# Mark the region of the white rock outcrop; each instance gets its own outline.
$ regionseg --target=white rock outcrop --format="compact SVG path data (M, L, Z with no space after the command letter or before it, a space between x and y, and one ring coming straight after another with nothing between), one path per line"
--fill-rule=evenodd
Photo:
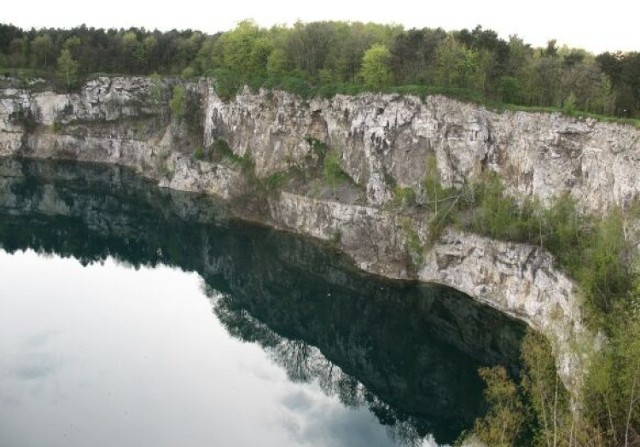
M427 224L413 215L400 215L384 205L392 199L394 185L414 188L418 203L425 198L423 188L427 156L435 155L441 181L448 186L461 186L487 171L498 173L509 194L519 198L534 197L547 204L555 197L568 193L587 211L601 214L613 205L628 206L640 193L636 173L640 171L640 131L630 126L551 114L516 112L498 113L440 96L420 98L375 94L306 100L289 93L244 90L227 103L217 95L210 80L184 84L191 96L199 99L202 134L194 144L182 119L171 119L167 97L159 99L153 89L168 91L179 81L132 78L96 78L74 94L61 94L14 88L0 89L0 156L16 155L28 157L72 159L126 165L166 187L232 198L245 194L247 180L241 169L229 162L214 163L194 157L194 149L213 150L217 139L224 139L235 156L251 158L258 178L321 161L323 150L337 154L342 169L365 191L366 201L358 205L314 198L294 190L269 198L265 220L271 225L331 241L351 256L361 269L394 278L413 279L447 285L529 324L546 335L553 343L562 377L570 389L578 390L585 358L574 346L594 344L595 338L584 328L579 293L572 281L554 267L552 256L534 246L502 242L448 229L438 241L429 241ZM410 248L411 237L432 248L422 253L417 266Z
M410 186L420 193L425 173L425 160L428 153L435 153L441 179L447 185L462 185L485 171L496 172L512 195L536 197L547 203L554 197L568 193L587 211L601 212L613 205L628 206L640 191L636 175L640 170L640 131L631 126L545 113L511 112L496 113L482 107L438 96L428 97L424 102L416 97L376 94L364 94L354 97L339 95L330 100L318 99L307 101L286 92L269 92L251 93L247 88L231 102L224 103L209 85L205 105L205 139L208 144L219 138L227 140L232 150L239 155L250 155L255 162L258 175L267 175L304 162L305 158L315 156L305 138L312 138L323 142L340 156L342 168L358 183L366 187L369 205L381 205L391 198L389 180L400 186Z

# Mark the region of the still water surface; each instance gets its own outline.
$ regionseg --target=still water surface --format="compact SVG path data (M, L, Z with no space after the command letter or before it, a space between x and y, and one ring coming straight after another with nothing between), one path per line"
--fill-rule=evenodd
M0 160L0 309L0 446L205 446L401 446L451 442L483 411L482 386L475 372L479 366L501 363L517 369L518 344L524 327L451 290L383 280L356 271L348 260L318 242L227 219L221 207L204 198L158 189L123 169L58 163L40 163Z
M350 409L340 404L338 398L328 398L316 384L293 384L260 346L233 339L211 313L211 306L201 293L199 276L164 267L133 270L111 261L84 267L74 259L46 258L31 252L9 255L3 251L0 256L2 298L0 302L0 351L2 355L2 372L0 376L0 431L4 446L199 446L212 445L241 446L330 445L379 446L390 445L387 435L371 413L362 408Z

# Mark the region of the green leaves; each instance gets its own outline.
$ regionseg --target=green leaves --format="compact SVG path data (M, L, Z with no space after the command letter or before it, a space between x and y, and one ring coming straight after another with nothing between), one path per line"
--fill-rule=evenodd
M584 399L585 415L588 421L605 441L602 445L613 446L632 446L640 444L640 315L631 305L615 312L615 322L609 325L609 341L594 358L588 376ZM632 293L632 301L638 297L636 288Z
M78 64L72 57L71 52L68 48L64 48L61 52L57 60L58 70L58 74L61 81L65 85L67 90L71 89L77 82Z
M184 86L180 85L176 85L173 90L173 94L169 105L172 112L173 118L180 120L184 116L186 108L186 90Z
M362 58L362 65L360 73L367 87L374 90L378 90L391 84L392 78L392 74L388 65L391 55L389 50L385 45L379 44L374 44L365 52Z
M344 182L349 180L349 176L342 170L340 163L340 157L338 153L334 152L330 152L325 155L323 165L323 171L325 180L328 185L335 188L335 187Z
M473 430L474 434L489 446L496 447L510 447L514 445L525 421L524 414L524 406L520 398L516 384L510 379L504 367L498 366L491 368L480 368L479 373L487 387L484 393L489 408L485 416L476 420Z
M217 43L220 47L221 51L223 67L237 73L244 74L264 72L272 49L272 44L270 39L266 35L266 30L259 28L252 20L244 20L238 24L236 28L223 34L220 38Z

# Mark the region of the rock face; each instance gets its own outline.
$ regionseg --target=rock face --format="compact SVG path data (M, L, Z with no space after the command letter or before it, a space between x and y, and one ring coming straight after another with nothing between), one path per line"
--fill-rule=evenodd
M448 229L438 240L430 240L426 221L414 215L389 208L395 186L413 188L418 204L425 201L424 186L427 158L434 155L441 181L447 186L460 187L487 171L498 173L508 193L518 198L535 197L547 205L552 198L568 193L587 211L601 213L614 205L629 206L640 190L635 174L640 171L640 132L632 127L548 114L517 112L496 113L477 106L437 96L425 99L375 94L306 100L285 92L241 92L228 103L216 94L211 81L203 80L198 83L143 78L99 78L88 83L77 93L59 94L14 88L0 89L0 154L39 158L61 158L125 165L169 188L213 194L226 199L245 197L250 184L297 168L321 164L327 152L332 153L342 169L364 193L361 202L322 199L307 190L292 189L268 196L262 205L267 213L244 215L284 229L331 241L352 257L361 269L388 277L433 282L453 287L484 303L520 319L549 337L557 355L559 370L568 388L578 390L584 358L574 346L592 344L594 339L583 326L579 293L573 283L555 268L550 254L528 245L501 242ZM172 87L182 82L188 97L184 115L172 116L168 105ZM238 160L251 160L252 175L238 165ZM215 154L224 145L226 152Z
M546 203L554 197L568 193L587 210L600 213L613 205L627 206L640 192L636 174L640 168L640 132L630 126L567 117L557 114L514 112L494 113L483 108L438 96L428 97L424 102L415 97L400 97L396 95L364 94L356 97L338 96L330 100L317 99L305 101L291 94L280 92L253 94L246 90L230 103L223 103L209 85L205 105L205 140L210 143L217 138L226 138L235 154L252 156L259 176L282 171L314 155L305 137L325 142L329 148L339 154L342 168L359 184L366 187L368 204L378 206L391 199L390 185L411 186L420 195L427 153L435 153L441 179L446 186L464 185L486 170L498 173L511 195L534 196Z
M555 350L558 370L566 386L574 392L580 388L585 359L580 352L576 352L576 346L591 346L595 341L584 326L579 293L572 281L561 272L554 268L552 256L538 247L525 244L509 243L448 229L426 252L415 273L411 271L410 232L414 232L426 244L428 240L428 224L412 219L407 226L408 217L367 206L346 205L283 192L277 200L272 200L270 216L274 225L336 243L353 258L361 269L385 276L403 279L416 277L420 281L445 285L461 291L477 300L524 322L549 338Z
M185 121L173 119L167 103L174 81L156 81L141 77L113 78L102 77L87 83L77 94L58 94L46 91L36 93L21 89L6 89L0 92L0 156L17 154L35 158L58 158L123 165L134 169L144 176L157 179L161 185L175 189L204 192L227 198L241 187L242 180L239 174L225 166L199 162L193 159L192 154L202 135L192 136ZM198 100L200 93L196 84L186 84L187 91Z

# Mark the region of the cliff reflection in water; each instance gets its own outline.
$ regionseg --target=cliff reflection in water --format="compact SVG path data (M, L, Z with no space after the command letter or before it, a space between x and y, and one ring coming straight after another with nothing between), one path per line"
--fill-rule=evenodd
M134 266L163 263L201 274L215 313L232 335L262 345L294 381L317 380L326 393L338 395L344 405L367 405L381 422L412 443L431 432L439 442L450 442L483 411L482 386L477 374L478 366L499 363L516 366L523 326L450 289L383 280L355 270L350 261L319 242L226 218L223 208L207 198L160 189L121 168L54 162L32 162L0 159L0 245L9 252L26 248L75 257L85 264L111 256Z

